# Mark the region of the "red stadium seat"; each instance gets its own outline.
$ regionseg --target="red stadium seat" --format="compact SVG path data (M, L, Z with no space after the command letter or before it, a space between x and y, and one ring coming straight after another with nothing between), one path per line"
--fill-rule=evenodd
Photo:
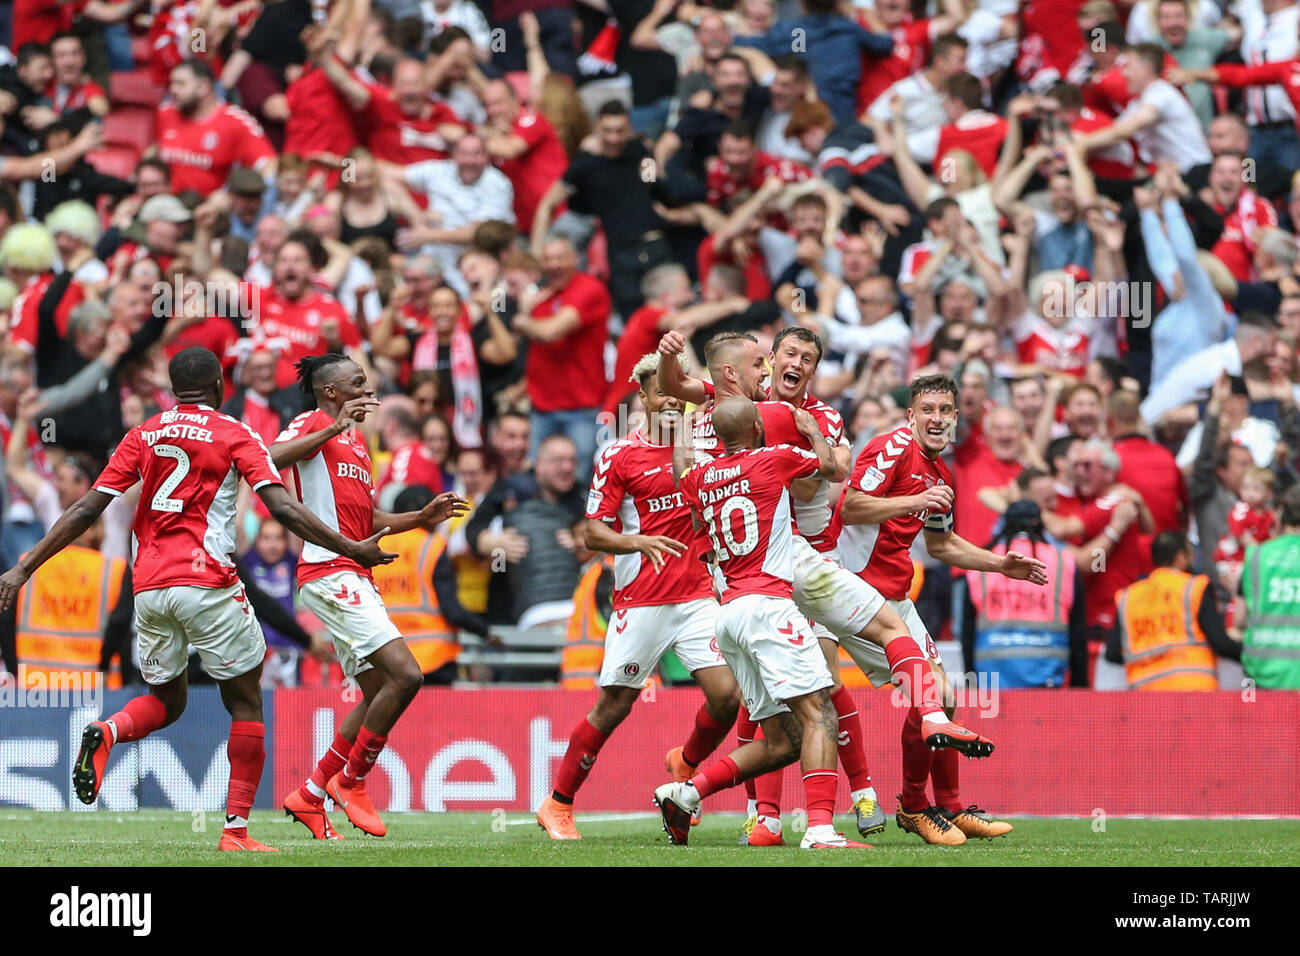
M160 105L165 93L164 88L154 83L149 69L145 68L127 72L112 73L110 77L109 98L114 105L133 105L155 109Z
M525 103L531 102L531 87L529 75L525 70L505 73L505 78L513 89L518 100Z
M145 34L133 35L131 39L131 49L133 58L137 64L146 64L150 61L153 50L153 46L149 36Z
M155 116L153 110L140 106L120 106L115 108L104 118L103 125L104 139L107 146L128 146L140 151L146 150L154 141Z
M140 151L134 147L122 145L110 145L87 156L87 161L102 174L128 179L133 175L140 157Z
M603 229L599 229L593 235L586 249L588 265L587 272L607 283L610 275L610 268L607 239Z

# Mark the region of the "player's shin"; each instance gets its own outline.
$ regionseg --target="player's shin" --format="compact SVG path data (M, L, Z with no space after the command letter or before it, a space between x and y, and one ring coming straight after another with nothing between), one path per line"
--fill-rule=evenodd
M759 725L751 718L747 709L742 702L740 706L736 722L737 740L739 747L756 740L759 732ZM744 786L748 802L747 814L752 817L756 812L756 785L754 779L745 779Z
M928 660L914 639L906 634L896 634L883 645L893 680L904 693L909 704L923 716L933 714L946 720L943 710L941 697Z
M600 750L610 735L596 727L585 717L574 729L570 737L569 744L556 776L553 794L554 799L562 803L571 804L593 768Z
M325 786L331 778L342 771L346 765L348 756L355 742L355 737L349 738L340 730L329 747L298 792L307 801L314 804L322 804L326 796Z
M856 795L872 788L863 742L861 723L856 702L847 688L842 685L830 696L838 717L838 757L848 779L850 790Z
M162 700L151 694L145 694L132 699L118 712L110 716L106 721L114 731L113 744L141 739L166 725L167 721L167 709Z
M953 813L959 812L964 808L959 795L959 752L953 749L947 748L934 751L930 772L930 779L933 786L934 804L943 810Z
M711 755L724 740L731 726L731 722L725 722L714 717L709 711L709 704L700 707L696 714L692 731L683 745L682 758L693 767L698 767L707 757Z
M265 761L265 727L261 721L232 721L228 743L228 757L230 768L226 814L225 829L229 835L238 838L246 837L248 820L262 774Z
M911 707L907 711L901 735L903 780L901 798L902 808L909 812L919 812L928 806L926 790L935 753L923 739L921 732L921 714L917 708Z

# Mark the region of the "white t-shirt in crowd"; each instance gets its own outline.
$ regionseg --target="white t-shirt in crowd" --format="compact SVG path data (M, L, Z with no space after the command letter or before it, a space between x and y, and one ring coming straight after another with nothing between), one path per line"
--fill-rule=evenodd
M1133 138L1144 161L1151 163L1173 160L1184 173L1193 166L1211 162L1212 156L1193 108L1181 92L1164 80L1156 79L1134 100L1127 106L1116 122L1122 121L1142 105L1153 106L1160 116L1156 122L1138 131Z

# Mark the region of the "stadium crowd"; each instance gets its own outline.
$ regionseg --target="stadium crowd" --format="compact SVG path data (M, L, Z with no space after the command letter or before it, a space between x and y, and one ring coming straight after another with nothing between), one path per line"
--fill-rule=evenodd
M587 489L597 451L637 424L635 366L670 330L686 336L696 371L711 335L744 330L767 347L783 326L803 325L825 344L811 392L840 412L855 450L905 421L912 377L943 372L960 384L960 421L947 455L955 478L954 526L967 541L1007 545L1024 536L1057 558L1057 587L1042 618L1064 636L1045 669L998 657L997 582L947 567L915 547L917 605L931 633L961 643L967 670L998 670L1005 686L1089 686L1099 656L1127 665L1133 687L1169 676L1142 671L1142 607L1174 598L1177 634L1225 659L1241 658L1248 550L1300 523L1300 501L1281 509L1300 456L1300 98L1300 5L1286 0L919 0L716 0L201 0L13 0L0 59L0 431L7 466L0 563L9 568L87 488L127 430L172 405L165 363L183 348L201 344L222 358L227 411L270 443L310 401L296 386L294 363L307 356L341 351L365 368L383 404L361 427L375 455L379 507L417 511L434 494L454 489L473 505L412 552L431 628L444 636L420 656L429 681L511 677L511 670L457 666L455 631L479 635L489 664L502 636L602 618L601 561L583 543ZM286 685L326 679L330 648L294 603L295 542L245 487L239 512L241 569L277 660L264 679ZM124 494L83 543L110 562L129 557L136 500ZM131 678L129 598L110 606L103 652ZM7 670L16 670L13 617L0 625ZM1199 675L1161 686L1217 687L1198 657ZM1300 649L1270 672L1295 682Z

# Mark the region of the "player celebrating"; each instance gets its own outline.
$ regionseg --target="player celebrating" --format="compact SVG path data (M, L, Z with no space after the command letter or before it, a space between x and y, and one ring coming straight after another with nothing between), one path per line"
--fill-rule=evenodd
M233 562L235 501L239 476L248 480L278 522L315 545L333 549L363 568L394 559L376 545L386 528L360 542L347 539L289 496L261 439L246 425L216 411L223 399L223 374L217 356L203 348L186 348L172 358L168 369L178 407L152 417L127 433L91 490L63 514L40 543L0 579L0 610L6 608L34 571L87 530L112 500L140 481L144 482L134 524L138 545L133 575L141 671L151 693L131 699L119 713L86 726L73 771L73 786L82 803L93 803L101 786L111 748L121 742L137 740L178 720L186 705L188 646L195 646L204 669L220 686L222 700L232 718L227 752L231 768L221 850L272 851L247 835L247 823L265 760L260 676L266 647L261 627L249 608Z
M328 795L359 830L382 838L387 828L368 797L364 780L387 741L389 732L424 683L421 668L389 617L368 570L347 556L316 544L305 544L296 572L302 601L328 628L344 673L359 684L364 698L345 719L332 744L306 782L282 801L287 814L305 825L316 839L336 838L324 810L324 798ZM297 364L301 389L316 400L318 408L295 417L278 437L270 452L276 468L293 467L299 499L314 513L347 534L383 525L388 533L398 533L463 514L469 503L451 492L441 494L420 511L392 515L375 508L370 453L354 426L379 404L363 370L350 358L334 353L301 359Z
M837 786L835 712L828 693L833 681L808 625L793 602L792 520L788 486L795 479L833 474L835 461L813 418L803 410L794 411L796 429L814 449L812 453L786 444L764 447L760 414L751 399L731 395L711 409L712 426L724 444L724 454L693 467L681 480L682 497L700 514L725 585L717 622L717 641L738 682L750 713L763 727L764 739L747 743L685 782L673 782L656 788L655 797L672 843L687 844L691 819L706 796L801 759L809 825L801 844L802 849L868 848L833 831L833 813Z
M1015 552L999 555L968 543L953 531L952 509L954 494L951 472L939 457L952 437L957 422L957 386L946 374L918 377L912 382L907 424L872 440L859 456L852 475L841 494L836 519L844 525L838 541L845 565L883 594L924 650L951 718L956 701L935 646L907 594L913 573L909 547L922 528L930 555L958 568L998 573L1039 584L1046 583L1044 563ZM1010 832L1011 825L992 820L974 807L962 807L959 800L956 752L934 751L928 740L928 723L945 719L944 714L925 713L911 707L902 731L904 786L899 798L898 825L932 843L959 845L969 836L989 838ZM877 687L889 682L887 657L868 645L847 643L846 649ZM937 807L929 805L925 797L927 781L933 775Z
M574 728L552 793L539 808L538 823L552 839L578 839L572 809L575 795L586 779L603 744L631 710L646 678L669 647L673 648L706 697L696 716L694 728L684 745L669 751L668 766L685 779L722 742L735 720L740 697L736 682L719 650L714 628L718 607L707 568L686 543L695 539L690 510L678 492L672 468L673 445L682 422L682 403L659 389L656 374L661 361L680 362L654 353L643 356L632 371L649 419L645 429L609 446L598 458L588 500L586 540L587 548L615 555L613 613L606 635L598 700L586 718Z
M885 829L885 818L870 782L856 705L838 677L838 640L883 648L897 679L912 692L915 705L936 716L926 727L928 746L954 748L974 757L991 753L991 743L963 726L945 721L939 697L924 697L925 658L897 614L871 585L842 567L835 553L827 479L819 477L794 483L796 534L793 539L794 598L801 612L817 624L813 627L833 678L832 698L839 720L839 755L847 773L859 832L865 836ZM833 449L835 468L828 480L842 479L848 474L849 453L838 414L806 392L823 352L817 335L803 328L788 328L776 337L769 360L774 370L769 394L778 400L758 403L766 444L807 444L793 428L792 405L810 414ZM713 384L683 378L661 364L660 377L669 379L666 390L688 400L704 401L714 391L718 397L761 393L761 380L765 373L762 353L753 337L722 334L711 340L706 348ZM744 841L752 845L781 845L779 811L781 778L758 779ZM718 452L708 403L698 411L694 432L694 455L705 460ZM661 353L685 346L676 333L666 333L660 344ZM739 738L753 739L753 724L742 715Z

